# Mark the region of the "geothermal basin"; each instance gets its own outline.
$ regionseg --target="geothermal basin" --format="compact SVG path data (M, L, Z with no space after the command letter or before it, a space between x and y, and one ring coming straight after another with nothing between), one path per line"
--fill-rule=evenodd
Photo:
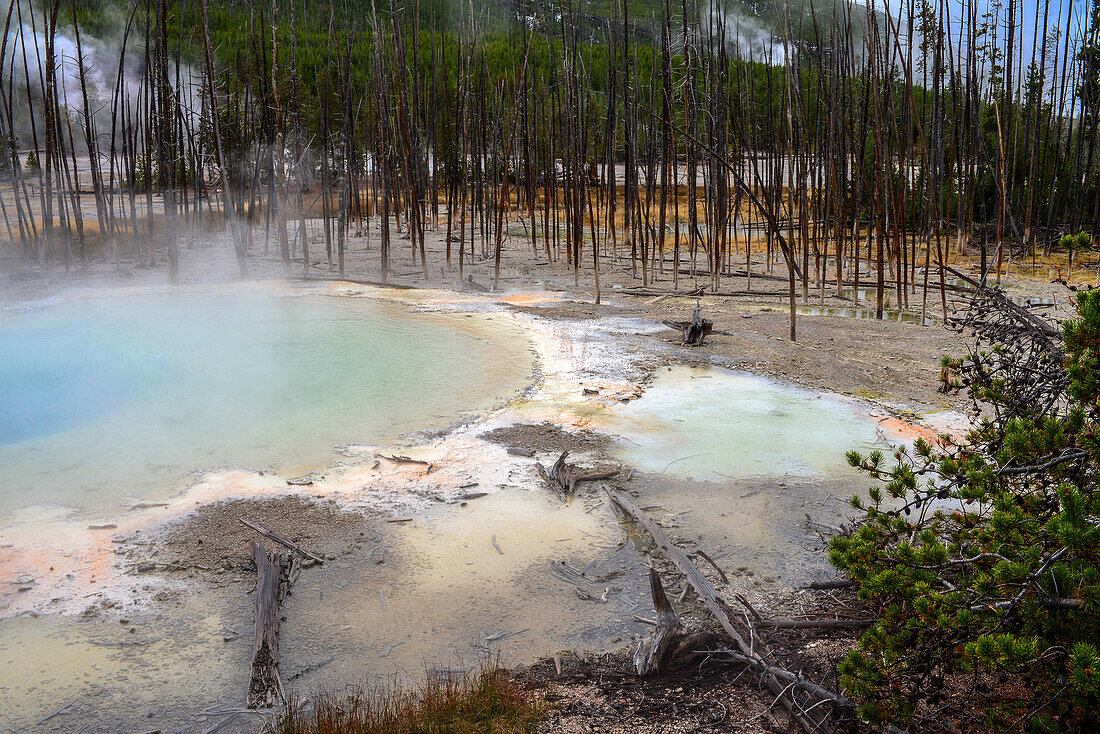
M879 442L874 422L861 404L715 366L680 364L678 349L653 337L652 326L561 321L510 312L501 298L394 301L377 292L260 285L227 289L112 292L6 309L0 318L0 598L0 725L22 732L58 730L88 721L94 730L196 731L231 718L222 731L255 731L262 719L240 711L249 671L253 576L241 569L189 568L187 559L160 555L159 535L184 527L226 497L276 503L297 497L326 502L345 531L325 565L304 570L285 606L281 642L285 685L299 694L351 684L414 679L427 667L465 668L490 655L517 666L563 649L600 650L624 646L649 629L636 618L652 615L638 536L616 516L595 484L564 504L537 478L533 461L553 462L559 447L525 441L527 426L591 437L572 454L581 464L622 466L623 484L658 521L723 564L737 586L775 593L828 573L821 556L809 557L805 515L830 521L841 516L854 479L843 452ZM384 457L401 453L426 464L395 464ZM141 573L149 560L181 564ZM486 440L501 430L515 440ZM596 397L581 387L600 383Z

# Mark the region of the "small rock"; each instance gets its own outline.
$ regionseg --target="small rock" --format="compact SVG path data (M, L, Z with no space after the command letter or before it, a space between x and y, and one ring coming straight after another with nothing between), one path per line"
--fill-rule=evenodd
M155 571L156 565L152 563L144 563L137 566L136 571L140 573L144 573L148 572Z

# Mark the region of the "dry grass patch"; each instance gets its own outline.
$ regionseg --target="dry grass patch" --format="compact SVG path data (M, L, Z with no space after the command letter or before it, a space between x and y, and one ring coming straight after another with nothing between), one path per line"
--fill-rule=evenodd
M540 718L540 710L530 693L499 666L486 666L474 674L429 674L420 685L410 690L388 689L359 690L342 695L324 694L305 702L291 701L273 734L533 734Z

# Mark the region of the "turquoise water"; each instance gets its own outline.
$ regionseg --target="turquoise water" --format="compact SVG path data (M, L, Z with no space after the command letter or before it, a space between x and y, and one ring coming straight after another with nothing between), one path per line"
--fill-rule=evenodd
M332 462L337 444L393 441L402 432L442 425L508 396L526 379L520 346L517 358L496 361L512 368L487 370L494 354L517 347L519 335L490 331L476 320L418 314L378 301L311 294L293 296L259 289L234 292L185 292L77 299L42 308L0 315L0 518L31 505L57 505L95 515L141 499L165 496L184 482L190 470L228 465L295 471Z
M652 386L637 400L616 409L614 419L617 432L628 438L619 442L619 456L644 471L714 481L783 476L802 477L835 476L846 469L846 451L869 448L877 439L873 423L853 409L852 404L837 398L780 384L760 377L718 368L675 367L658 372Z

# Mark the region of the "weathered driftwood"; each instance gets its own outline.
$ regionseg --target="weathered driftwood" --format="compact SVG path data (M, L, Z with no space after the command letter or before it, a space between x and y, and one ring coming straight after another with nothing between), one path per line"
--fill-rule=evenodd
M535 462L535 467L544 480L548 483L564 498L571 496L575 493L576 482L611 478L618 475L618 470L611 471L586 473L578 472L576 465L565 463L569 451L563 451L549 471L539 462Z
M491 289L481 284L474 280L473 275L468 275L465 282L465 288L469 291L479 293L488 293Z
M696 297L704 294L703 289L697 289L689 291L675 291L655 289L624 289L619 292L625 295L665 298L674 297ZM727 291L710 291L704 293L708 298L723 297L770 297L787 295L787 291L753 290L729 290ZM787 277L781 278L786 283Z
M632 502L622 493L612 489L606 490L612 502L645 529L657 546L679 570L739 650L749 650L750 646L745 638L746 631L732 621L728 606L717 594L714 588L687 556L683 550L673 544L661 528L643 511Z
M766 645L756 634L755 628L749 620L735 617L727 604L717 593L713 586L692 562L684 551L672 543L661 527L622 493L608 488L608 495L614 504L642 527L651 537L656 545L684 576L687 582L719 624L733 646L733 652L752 660L764 684L776 697L777 703L785 708L806 732L819 732L824 730L830 712L815 704L820 702L807 700L807 691L775 674L774 670L783 670ZM842 701L834 696L830 701L841 706Z
M838 706L854 710L855 706L851 700L841 694L832 691L809 679L780 667L766 665L758 658L730 650L726 650L714 655L714 659L727 659L744 664L758 673L774 677L786 683L791 687L805 691L820 701L828 701Z
M697 306L690 321L662 321L664 325L682 332L684 345L702 345L707 337L713 330L713 322L702 317L701 308Z
M324 559L305 550L289 539L256 523L250 521L243 518L239 518L240 522L266 537L318 564L324 564Z
M402 455L388 455L380 454L381 457L393 463L402 464L416 464L431 467L432 463L424 460L416 459Z
M252 557L256 565L257 577L255 596L255 628L249 684L246 704L248 708L268 708L285 699L283 687L279 672L279 641L280 607L290 585L297 576L298 560L289 554L267 551L261 542L256 541L251 544Z
M657 620L653 633L640 640L634 655L634 665L638 674L663 673L682 667L706 654L717 644L717 636L707 630L685 631L674 609L668 600L659 576L655 569L651 568L649 573L651 593L657 614Z

